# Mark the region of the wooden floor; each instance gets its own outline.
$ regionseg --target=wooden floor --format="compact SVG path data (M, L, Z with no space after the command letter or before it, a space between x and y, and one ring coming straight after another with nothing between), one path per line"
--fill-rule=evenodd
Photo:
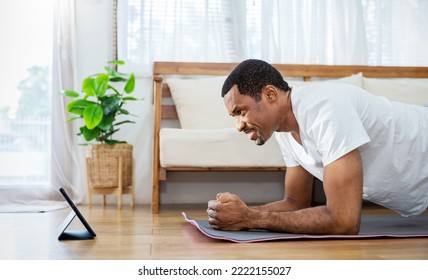
M185 206L163 207L158 215L151 215L149 206L140 206L132 210L126 204L120 212L112 205L105 208L95 205L90 209L84 206L78 206L97 234L95 240L77 241L57 241L58 228L71 210L67 209L43 213L0 213L0 232L1 242L0 259L17 260L25 259L66 260L83 259L114 260L151 259L159 260L172 259L246 259L337 260L345 259L350 260L394 259L403 260L428 259L428 238L337 240L317 240L281 241L241 244L213 240L203 235L183 219L180 212L185 211L193 218L206 219L205 206ZM386 209L364 209L365 214L392 214ZM71 226L75 228L82 227L80 223L74 221Z

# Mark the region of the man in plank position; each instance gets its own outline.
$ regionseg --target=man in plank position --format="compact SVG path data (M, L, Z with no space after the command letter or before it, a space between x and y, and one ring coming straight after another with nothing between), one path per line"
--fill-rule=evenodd
M264 61L251 59L241 62L229 75L222 88L222 96L229 114L235 118L237 131L246 133L257 145L262 145L274 134L280 146L287 168L285 179L285 194L283 200L249 208L236 194L220 193L216 199L208 202L209 222L214 229L225 230L265 229L284 232L315 234L355 234L359 232L362 198L394 210L405 216L417 215L427 209L428 203L428 107L392 102L385 98L376 96L357 87L338 83L319 83L290 88L276 69ZM311 207L311 196L314 176L322 181L326 198L326 205Z

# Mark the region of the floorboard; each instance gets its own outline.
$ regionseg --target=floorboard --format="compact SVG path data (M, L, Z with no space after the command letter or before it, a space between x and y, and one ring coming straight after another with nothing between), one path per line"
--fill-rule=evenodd
M147 260L193 259L210 260L244 260L248 259L265 260L277 259L306 260L428 260L428 238L372 239L348 240L311 240L281 241L240 244L210 239L203 235L183 219L180 212L184 211L196 219L206 219L205 205L186 205L164 206L158 215L152 215L149 206L138 206L133 210L126 204L121 211L113 205L109 205L104 208L95 204L94 207L78 206L82 213L92 226L97 235L94 240L76 241L58 241L58 228L71 210L66 209L42 213L0 213L0 233L1 241L0 259L7 260ZM375 207L368 207L364 209L364 214L394 214L390 211ZM73 229L83 228L76 218L70 226Z

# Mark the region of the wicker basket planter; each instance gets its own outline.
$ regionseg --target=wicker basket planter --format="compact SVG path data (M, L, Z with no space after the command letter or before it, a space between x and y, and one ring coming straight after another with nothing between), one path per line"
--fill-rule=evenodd
M131 194L131 205L133 208L134 202L134 198L133 145L123 143L111 145L101 144L91 145L88 147L86 161L88 200L88 204L90 207L92 203L91 199L92 195L97 194L103 195L103 207L105 204L105 196L111 194L118 195L118 208L121 208L122 202L122 194Z

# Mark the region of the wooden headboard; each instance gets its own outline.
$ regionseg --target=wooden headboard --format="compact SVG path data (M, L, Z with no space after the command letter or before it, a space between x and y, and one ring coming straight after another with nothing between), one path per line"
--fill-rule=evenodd
M202 168L198 167L174 168L174 167L166 169L160 166L159 155L159 133L161 126L162 120L177 120L178 116L174 104L166 104L162 102L164 98L171 99L171 94L168 85L163 82L165 76L184 76L188 77L197 76L214 76L227 75L236 67L238 63L209 63L187 62L155 62L153 71L154 91L154 133L153 176L152 213L158 213L159 207L159 190L160 180L166 180L166 171L215 171L258 170L274 170L271 168L230 168L226 169L222 168ZM306 81L310 81L313 77L320 78L337 78L349 76L362 72L364 77L377 78L428 78L428 67L396 67L374 66L355 66L333 65L308 65L286 64L272 64L285 78L301 78ZM282 167L275 170L283 171Z

